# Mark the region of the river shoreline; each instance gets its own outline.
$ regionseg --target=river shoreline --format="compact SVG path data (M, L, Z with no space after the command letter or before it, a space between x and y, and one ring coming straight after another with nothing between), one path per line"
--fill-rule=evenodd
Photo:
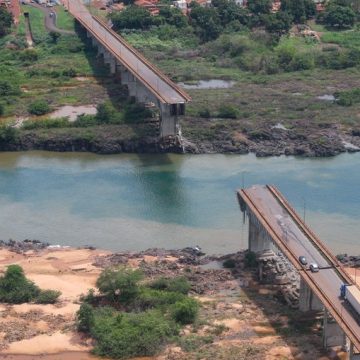
M88 152L102 154L141 153L157 154L164 153L212 154L244 154L253 153L258 157L281 156L279 155L309 157L330 157L347 152L360 152L360 132L354 131L346 131L337 127L320 128L304 127L301 132L299 130L287 129L281 125L263 127L255 130L242 132L227 130L216 131L211 138L196 137L196 129L187 124L184 129L182 138L175 137L161 142L156 134L156 129L151 125L136 125L131 127L123 125L115 125L84 128L67 128L42 130L20 130L15 138L0 143L0 151L20 151L39 150L63 152ZM201 121L195 126L201 126Z

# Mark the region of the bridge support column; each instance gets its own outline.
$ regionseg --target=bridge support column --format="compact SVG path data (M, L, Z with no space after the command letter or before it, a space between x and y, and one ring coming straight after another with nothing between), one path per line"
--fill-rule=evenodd
M258 221L256 217L249 213L249 224L248 249L253 252L260 252L266 250L275 250L275 246L273 244L270 237Z
M355 348L353 343L350 343L349 356L349 360L360 360L360 354L359 352L355 352Z
M178 121L176 113L175 111L175 116L172 111L172 104L168 104L160 103L160 137L175 136L177 135L179 131L178 126Z
M303 279L301 277L300 284L299 306L299 310L305 312L313 310L317 311L318 310L323 310L324 306L318 298L313 292Z
M345 334L338 324L329 315L328 311L325 308L324 312L323 325L323 345L325 349L331 347L340 346L346 350L347 348L347 339Z

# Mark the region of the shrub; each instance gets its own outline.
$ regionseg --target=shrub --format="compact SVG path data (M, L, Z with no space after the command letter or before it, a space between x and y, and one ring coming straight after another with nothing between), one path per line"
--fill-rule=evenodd
M125 107L123 116L126 123L138 123L143 121L147 118L153 117L152 116L152 112L143 105L135 102L126 105Z
M356 15L350 7L330 4L327 8L323 16L323 21L325 25L331 28L340 29L348 29L353 27L355 21Z
M18 129L15 128L10 126L5 125L1 125L0 128L0 146L3 146L9 143L16 141L19 132Z
M23 270L20 266L16 265L10 265L7 269L4 276L0 278L0 301L2 302L13 303L18 304L31 301L39 295L40 289L32 282L27 279L24 274Z
M108 311L107 314L102 312L101 316L95 314L95 323L91 330L91 334L97 340L94 353L101 356L107 356L118 359L122 359L139 356L153 356L162 350L163 346L167 343L170 337L177 335L178 331L177 326L173 323L169 321L158 311L150 311L138 314L124 314Z
M350 106L357 103L360 103L360 88L355 88L355 89L344 91L340 91L333 94L336 99L337 104L341 105L342 106Z
M94 324L94 311L92 306L87 303L83 303L77 313L77 329L82 332L89 333L91 329Z
M235 268L236 264L236 261L235 260L230 258L231 259L226 259L223 263L223 267L226 268Z
M239 113L237 108L232 105L231 105L224 104L220 106L218 113L218 117L223 118L228 118L235 119L237 118Z
M38 54L36 50L34 49L26 49L21 52L20 51L19 58L20 60L27 63L34 62L38 60Z
M0 103L0 116L4 115L5 111L5 107L4 104Z
M41 290L39 294L37 295L35 299L35 303L40 304L52 304L56 303L57 300L61 293L60 291L50 290Z
M185 298L183 299L184 300L178 301L173 305L171 313L174 320L182 324L189 324L194 322L198 314L199 306L198 302L194 299L190 298Z
M97 107L97 111L96 118L99 123L110 123L114 117L115 111L114 107L108 102L104 102L106 103L98 104Z
M0 96L19 95L20 93L20 88L16 85L13 84L8 81L4 80L0 80Z
M206 344L210 344L214 341L213 336L209 335L205 336L200 336L195 334L191 334L189 335L184 337L180 337L178 341L181 348L186 352L191 352L196 351L202 346Z
M257 261L255 252L249 251L245 254L245 266L250 268L258 266L257 265Z
M22 129L26 130L41 129L58 128L62 128L71 126L67 118L55 118L53 119L29 120L24 122L22 125Z
M75 69L71 68L64 70L62 74L63 76L72 77L76 77L77 74Z
M11 26L13 22L13 18L11 14L7 9L6 7L2 6L0 8L0 37L1 37L9 33L11 29Z
M160 277L149 284L151 288L159 290L165 290L173 292L177 292L183 294L187 294L189 291L191 287L190 283L188 281L185 277L178 277L170 279L167 279L163 277Z
M143 310L145 309L161 307L174 304L178 301L182 300L186 297L184 295L178 292L164 291L153 289L146 288L142 288L136 297L133 304L134 308Z
M206 109L199 110L199 116L202 118L210 118L211 116L210 110L208 108L204 108Z
M97 115L90 115L80 114L82 115L78 115L77 118L71 125L75 127L87 127L96 125L98 122L96 116Z
M142 279L142 275L141 271L123 267L116 269L106 269L102 272L97 280L96 285L101 293L104 294L109 301L114 302L118 301L121 302L128 302L133 299L139 292L138 282Z
M36 101L30 104L28 108L29 113L37 116L46 114L46 113L50 112L50 108L48 104L45 100L36 100Z

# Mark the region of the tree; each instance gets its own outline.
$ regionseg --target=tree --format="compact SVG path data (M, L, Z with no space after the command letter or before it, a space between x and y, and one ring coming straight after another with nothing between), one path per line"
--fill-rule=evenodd
M161 7L159 12L159 16L163 18L166 23L170 25L175 26L178 28L183 28L187 26L188 26L188 21L186 16L184 16L180 9L173 7L168 6L165 6Z
M138 270L133 270L129 268L122 267L118 269L105 269L101 274L97 280L96 285L101 293L105 295L109 301L127 302L132 299L137 295L139 290L137 284L142 278L142 273Z
M10 12L8 12L6 8L1 6L0 7L0 37L1 37L9 33L13 22L13 18Z
M291 27L291 16L286 12L278 12L276 13L267 15L265 19L265 27L268 32L272 34L274 34L280 37L282 35L288 33Z
M271 10L272 6L272 1L270 0L249 0L248 3L248 9L249 9L251 13L258 15L269 14Z
M353 27L355 21L356 15L353 10L349 7L342 6L336 5L330 5L326 10L325 15L324 13L323 20L325 25L331 28L340 29L348 29Z
M212 4L216 9L219 15L220 20L222 25L226 26L232 22L237 21L243 25L247 25L249 21L249 15L248 10L243 8L238 5L232 0L212 0Z
M221 24L219 16L215 8L205 8L198 6L194 6L190 13L191 23L199 37L204 42L216 39L220 35L221 31Z
M282 0L281 5L281 10L286 12L292 16L295 23L304 23L308 19L313 17L316 13L316 6L314 0Z
M113 24L115 30L128 29L147 29L153 24L153 20L151 15L149 11L145 8L134 5L130 5L124 10L120 12L115 12L111 13L110 17Z

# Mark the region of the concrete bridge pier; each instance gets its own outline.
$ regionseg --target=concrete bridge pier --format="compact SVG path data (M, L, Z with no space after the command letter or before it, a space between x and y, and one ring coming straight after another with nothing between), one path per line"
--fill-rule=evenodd
M277 250L271 239L270 235L268 233L260 223L256 217L250 211L248 212L249 224L248 249L253 252L258 253L256 252L261 252L267 250L272 250L276 252Z
M335 320L330 317L329 313L325 308L324 312L323 323L323 347L326 349L337 346L341 346L344 351L348 351L347 338L344 332L336 322Z
M324 306L318 298L313 292L303 279L304 278L301 278L300 283L300 287L299 306L299 310L304 312L313 311L311 310L319 311L323 310Z

